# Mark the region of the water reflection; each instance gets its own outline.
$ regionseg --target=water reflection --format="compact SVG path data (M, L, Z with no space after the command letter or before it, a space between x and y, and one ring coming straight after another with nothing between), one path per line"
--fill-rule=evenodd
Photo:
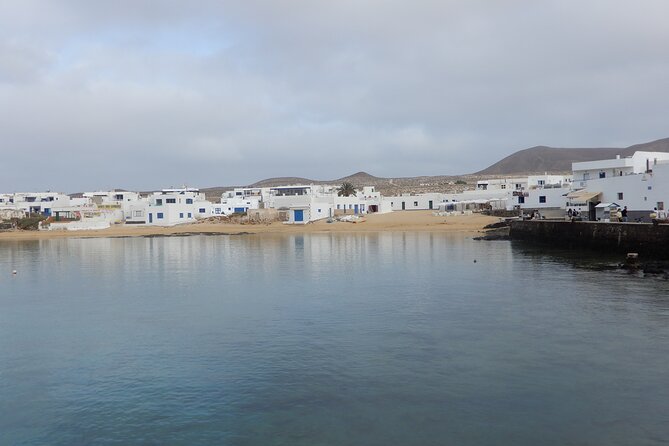
M476 242L458 235L422 233L207 236L155 238L46 240L0 244L0 271L20 270L18 276L0 276L0 444L96 444L137 442L187 444L660 444L668 435L669 389L666 371L669 348L668 282L645 280L615 272L572 267L571 256L530 250L508 242Z

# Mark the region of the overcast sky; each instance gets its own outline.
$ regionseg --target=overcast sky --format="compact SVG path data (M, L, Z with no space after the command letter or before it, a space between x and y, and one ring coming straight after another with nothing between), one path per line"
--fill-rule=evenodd
M0 1L0 192L49 189L70 192L117 187L143 190L187 184L198 187L243 184L274 176L300 176L318 179L334 179L362 170L383 177L469 173L484 168L515 151L537 145L568 147L625 146L669 136L669 3L665 0L441 0L165 1L143 0L91 1Z

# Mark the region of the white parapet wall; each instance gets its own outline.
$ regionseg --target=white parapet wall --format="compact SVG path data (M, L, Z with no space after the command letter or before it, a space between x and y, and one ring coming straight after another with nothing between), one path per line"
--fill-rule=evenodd
M65 230L71 231L92 230L98 230L110 228L111 224L108 219L94 218L96 219L86 219L78 221L68 222L52 222L44 229L52 231Z

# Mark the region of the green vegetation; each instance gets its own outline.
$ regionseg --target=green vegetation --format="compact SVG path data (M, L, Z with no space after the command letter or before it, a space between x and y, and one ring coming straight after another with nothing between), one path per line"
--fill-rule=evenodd
M466 185L467 183L466 181L462 180L459 180L455 181L455 184L458 185Z
M9 220L16 225L16 228L23 230L39 230L39 223L47 218L41 215L36 216L26 217L20 219L16 218Z
M338 192L338 196L342 196L347 197L353 195L355 195L355 189L352 183L348 182L345 182L339 187Z

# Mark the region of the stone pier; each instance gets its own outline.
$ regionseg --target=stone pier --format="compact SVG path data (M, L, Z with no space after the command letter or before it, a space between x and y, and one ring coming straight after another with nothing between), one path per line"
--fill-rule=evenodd
M649 223L615 223L593 222L579 222L544 220L530 220L528 221L512 221L510 229L510 239L515 240L522 240L565 248L586 248L602 250L611 253L622 253L635 252L647 257L669 260L669 225L653 225Z

